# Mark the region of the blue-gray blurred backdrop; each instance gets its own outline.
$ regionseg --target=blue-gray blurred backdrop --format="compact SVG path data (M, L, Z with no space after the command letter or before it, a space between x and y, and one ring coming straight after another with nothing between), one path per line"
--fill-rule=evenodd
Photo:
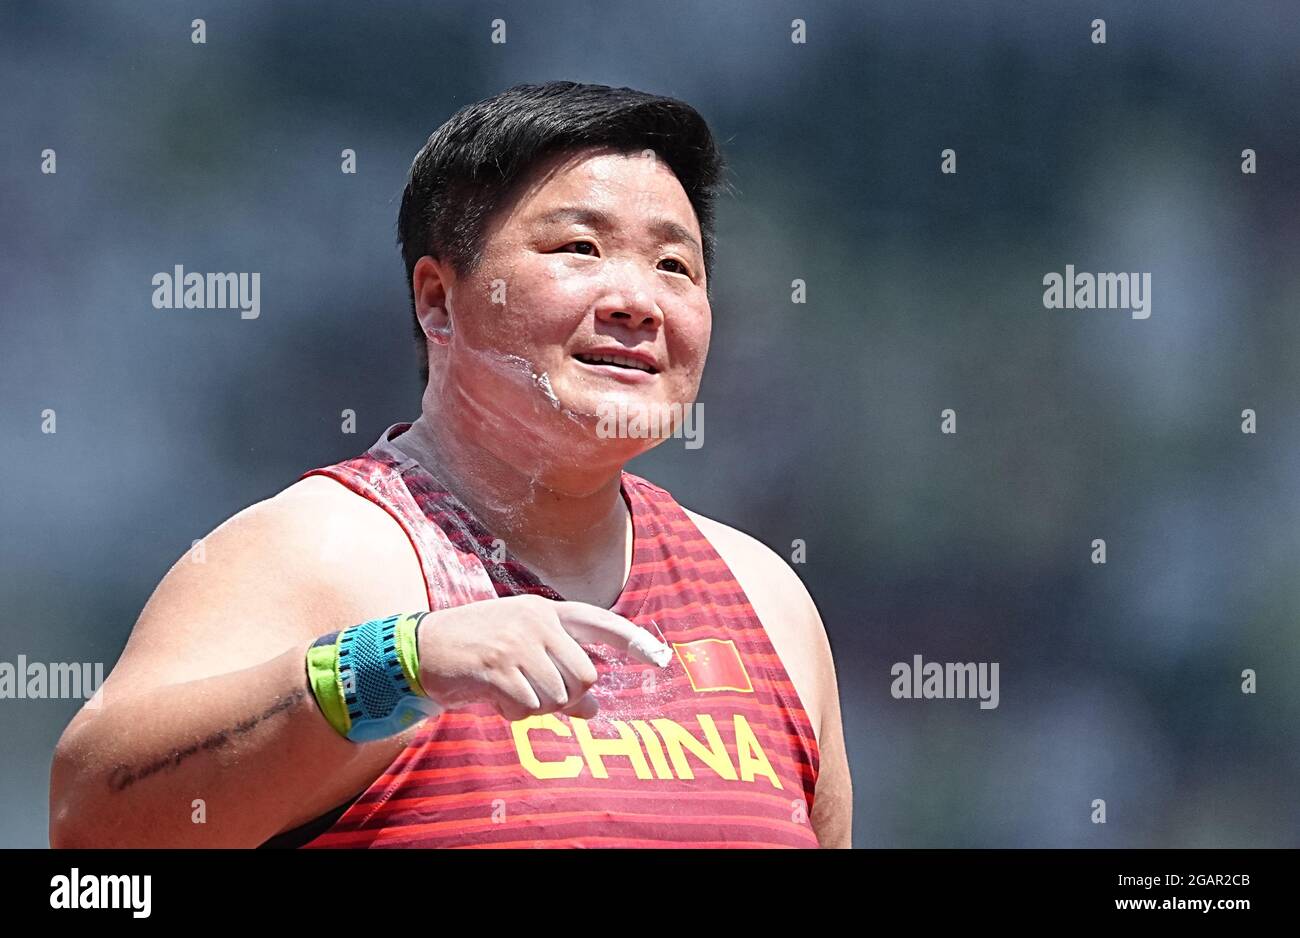
M238 2L7 3L0 7L0 441L0 661L101 661L111 668L151 590L176 558L230 514L287 486L304 470L358 454L390 423L416 417L420 394L394 222L406 170L425 137L459 107L520 82L570 78L678 96L703 112L726 149L735 192L720 204L714 340L703 386L705 446L690 451L674 440L630 465L692 508L748 531L790 559L796 538L808 545L798 572L821 607L837 662L855 790L855 846L1295 846L1300 843L1300 367L1300 9L1295 2L821 2ZM0 700L0 845L45 846L50 751L79 701ZM1000 706L893 699L889 666L913 657L1000 663ZM261 315L153 309L151 277L178 264L195 271L261 271ZM1042 278L1072 263L1078 270L1151 272L1151 318L1116 310L1045 309ZM356 435L339 433L343 408L357 411ZM356 150L358 173L340 173L342 149ZM1259 693L1242 694L1242 670L1256 669ZM944 148L957 152L957 174L939 172ZM939 432L945 408L957 412L957 434ZM45 148L57 152L57 174L39 171ZM791 303L792 280L807 282L807 303ZM1107 540L1107 564L1091 562L1095 538ZM791 42L792 20L806 20L807 43ZM206 20L206 44L190 42L195 17ZM1090 822L1096 798L1106 799L1107 824ZM1258 172L1241 172L1244 148L1256 150ZM495 18L507 22L507 43L490 42ZM1242 433L1244 409L1257 412L1257 433ZM42 433L43 411L57 413L57 433ZM1106 20L1106 44L1092 42L1095 18Z

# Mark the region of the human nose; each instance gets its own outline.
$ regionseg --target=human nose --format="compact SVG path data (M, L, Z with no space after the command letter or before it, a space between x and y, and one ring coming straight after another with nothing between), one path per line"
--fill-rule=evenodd
M654 292L643 276L625 269L615 284L596 306L596 316L599 321L616 323L632 329L656 329L662 326L664 316L656 302Z

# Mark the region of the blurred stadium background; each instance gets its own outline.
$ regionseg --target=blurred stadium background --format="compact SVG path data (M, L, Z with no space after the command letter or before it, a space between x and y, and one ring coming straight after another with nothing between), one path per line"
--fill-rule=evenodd
M1300 367L1300 13L1293 2L991 3L870 2L276 3L6 3L0 10L0 348L0 427L5 469L0 526L0 661L115 661L142 606L169 565L222 519L291 483L303 470L360 453L389 423L416 417L420 395L394 220L406 169L423 140L457 108L519 82L562 78L634 87L682 98L704 113L727 151L737 196L722 200L703 449L671 441L631 465L692 508L749 531L788 558L795 538L808 544L799 573L818 602L836 654L855 791L854 845L864 847L1238 847L1300 844ZM0 846L46 846L50 751L79 701L0 701ZM1001 705L892 699L889 666L917 654L929 660L1001 662ZM1079 270L1152 272L1152 317L1136 322L1125 311L1043 309L1041 277L1070 263ZM262 272L262 313L153 310L151 276L178 263L190 270ZM939 434L940 410L958 411L958 435ZM940 150L957 150L958 175L939 174ZM358 174L339 173L341 149L357 150ZM1242 669L1258 670L1259 694L1240 693ZM339 434L342 409L357 411L357 435ZM1107 539L1108 564L1090 563L1092 539ZM1106 799L1108 824L1089 823L1092 799ZM1245 147L1258 151L1258 175L1239 172ZM190 43L192 18L207 20L207 45ZM487 41L494 17L507 21L507 44ZM44 148L57 150L57 175L38 172ZM808 44L789 42L794 17L807 20ZM1243 408L1258 412L1258 434L1239 432ZM808 304L790 303L792 279L807 280ZM1107 20L1107 44L1088 41L1095 17ZM43 409L57 411L58 434L39 432Z

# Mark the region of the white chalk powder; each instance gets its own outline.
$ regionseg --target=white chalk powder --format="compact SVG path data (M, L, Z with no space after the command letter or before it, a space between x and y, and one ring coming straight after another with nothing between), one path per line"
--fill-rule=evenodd
M510 371L526 376L547 400L550 405L574 422L582 423L582 416L563 406L552 386L548 372L537 373L533 371L532 363L520 356L486 351L473 350L479 357L493 359L508 366Z
M652 635L647 632L639 632L630 643L638 652L650 658L660 667L666 667L673 657L673 652L670 646L662 643Z

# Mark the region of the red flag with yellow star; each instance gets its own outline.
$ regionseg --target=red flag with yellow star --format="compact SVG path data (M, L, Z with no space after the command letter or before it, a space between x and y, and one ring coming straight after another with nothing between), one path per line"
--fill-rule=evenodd
M753 688L733 640L702 639L686 643L674 643L673 647L687 674L694 690L698 692L727 690L753 693Z

